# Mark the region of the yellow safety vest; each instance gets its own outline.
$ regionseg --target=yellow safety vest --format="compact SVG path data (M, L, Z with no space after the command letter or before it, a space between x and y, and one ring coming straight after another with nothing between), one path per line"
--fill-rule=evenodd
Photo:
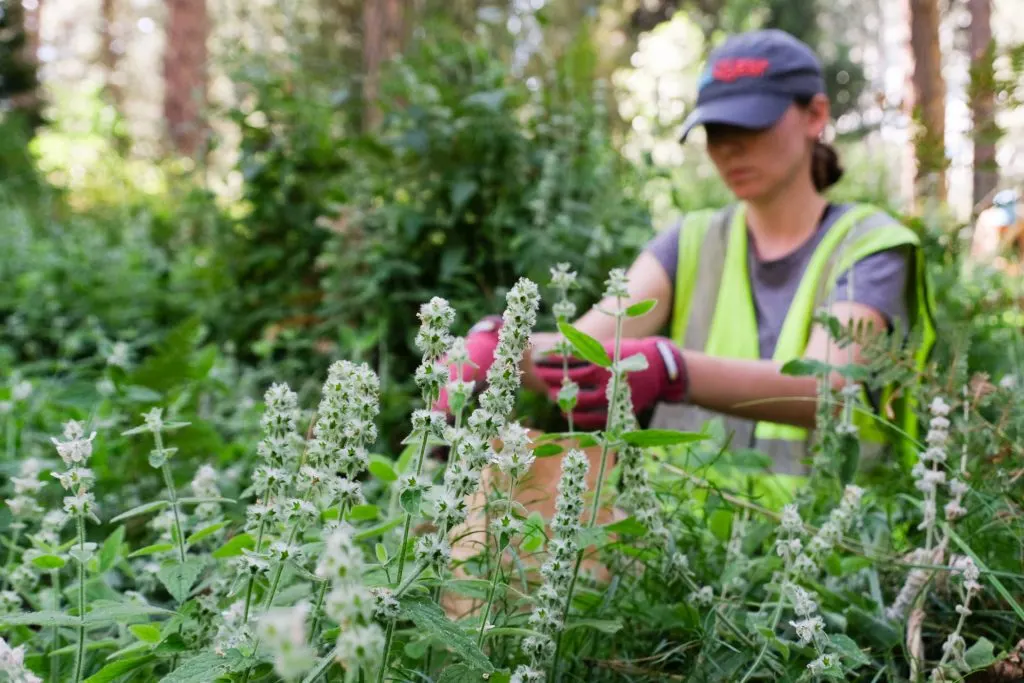
M747 262L748 244L745 205L741 204L718 210L706 210L688 214L681 229L671 331L672 338L678 345L717 357L760 360L758 332ZM922 369L934 343L935 334L922 251L916 234L879 209L869 205L857 205L847 210L829 229L809 260L782 327L772 359L781 364L804 355L816 310L824 306L837 278L856 262L876 252L902 246L912 247L912 275L907 284L909 326L919 326L923 339L914 356ZM789 495L804 481L804 462L812 437L808 430L788 425L753 421L722 415L690 405L660 407L653 426L699 431L706 419L718 416L741 442L737 446L755 448L773 457L773 481L760 476L758 485L769 498ZM880 405L890 401L897 419L891 424L879 416L856 413L862 448L898 445L911 458L914 441L893 438L889 423L916 440L917 426L912 392L904 392L892 401L892 387L885 389Z

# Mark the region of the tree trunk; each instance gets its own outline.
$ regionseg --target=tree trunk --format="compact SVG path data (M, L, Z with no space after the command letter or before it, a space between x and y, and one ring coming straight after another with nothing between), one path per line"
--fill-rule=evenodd
M209 23L205 0L167 0L168 13L164 62L165 93L164 98L164 114L169 136L175 150L181 154L192 155L196 153L204 136L203 110L207 99L207 78L206 69Z
M381 113L378 103L379 93L379 80L381 67L391 57L401 51L403 32L403 14L409 0L366 0L363 9L363 43L364 71L363 76L364 128L368 130L374 128L380 123Z
M969 36L969 45L971 61L970 102L972 115L974 155L973 166L973 194L974 212L978 213L998 184L998 167L996 161L996 143L1000 134L995 122L995 102L996 88L994 67L995 45L991 27L992 0L969 0L968 5L971 17Z
M118 38L115 0L102 0L101 7L101 13L103 21L103 32L101 44L101 60L105 73L105 88L110 101L119 113L121 111L122 93L117 72L119 59L115 45Z
M915 171L915 200L923 193L938 201L945 201L947 195L945 141L945 102L946 90L943 76L939 34L940 22L940 12L938 0L909 0L910 38L909 43L912 67L909 109L914 124L911 139L914 145Z

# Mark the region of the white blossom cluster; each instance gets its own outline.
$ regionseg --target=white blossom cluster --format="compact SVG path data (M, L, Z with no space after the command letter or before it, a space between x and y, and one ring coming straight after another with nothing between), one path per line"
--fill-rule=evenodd
M861 500L864 493L863 489L854 485L847 485L840 502L831 512L828 519L811 539L803 554L796 558L794 568L800 575L815 578L820 574L822 561L831 551L856 520Z
M10 683L42 683L43 679L37 676L25 666L25 646L23 645L13 648L0 636L0 673L4 674L4 680Z
M260 617L257 632L262 641L274 656L274 669L285 680L290 681L301 677L310 667L315 660L316 653L308 643L306 620L310 610L308 602L303 601L290 608L277 608L270 610Z
M190 485L194 496L201 498L221 498L221 492L217 483L218 477L217 471L207 463L198 468ZM211 524L220 518L222 513L221 505L216 502L205 502L197 505L194 512L197 527L201 524Z
M569 263L559 263L551 269L551 287L555 289L558 295L556 303L551 307L556 319L568 321L574 318L577 310L576 306L569 298L569 290L576 286L577 273L572 271Z
M480 396L478 409L474 410L468 421L470 429L484 442L497 438L508 417L513 411L516 395L520 386L520 363L529 343L530 334L535 324L540 298L536 284L525 278L521 278L506 295L506 308L503 314L503 321L493 363L487 373L487 388Z
M414 342L422 353L422 360L415 374L415 382L419 387L426 405L431 405L438 396L448 380L449 374L447 364L442 361L449 352L454 340L449 330L455 319L455 312L447 300L440 297L433 297L430 301L422 305L418 314L421 324Z
M938 488L946 483L946 473L944 468L947 458L947 446L950 423L948 417L950 408L941 397L936 397L929 406L931 417L926 438L927 448L919 454L919 458L912 471L915 480L915 487L924 494L922 520L917 529L928 531L930 537L934 532L936 521L937 497Z
M383 589L373 592L364 585L362 581L365 563L361 550L355 545L351 527L342 522L328 535L321 560L316 569L317 576L331 582L331 590L326 599L325 612L340 625L340 631L336 646L336 659L350 674L362 670L370 672L383 656L385 637L382 628L372 620L375 612L387 614L393 618L397 617L397 601Z
M951 568L953 575L960 578L962 585L962 601L954 608L959 615L958 622L954 630L942 644L943 656L931 673L929 680L933 683L944 683L948 681L961 680L962 674L970 672L971 668L964 659L966 644L961 634L966 620L972 613L969 603L981 592L980 570L971 558L966 556L958 556L953 559Z
M36 499L47 482L39 479L43 469L43 463L35 458L27 458L21 462L18 476L12 477L11 481L14 491L14 497L5 500L13 518L22 524L37 520L42 516L43 510Z
M256 491L256 501L247 507L247 531L260 539L279 519L279 511L273 503L275 497L283 496L292 481L291 474L299 457L300 440L297 433L299 409L297 395L285 384L274 384L264 394L266 409L261 419L261 425L264 436L258 445L257 452L262 462L254 471L252 489Z
M95 480L94 472L86 466L92 453L95 431L85 438L82 423L70 421L64 425L63 442L55 438L51 439L67 468L66 472L52 474L68 494L63 500L63 510L73 517L90 518L98 524L99 520L96 515L97 509L94 495L90 490Z
M807 672L812 676L836 675L840 673L838 656L828 650L829 642L824 630L824 622L818 613L817 595L796 583L800 579L808 576L808 572L817 572L811 556L803 553L803 544L799 537L804 533L804 526L796 504L788 504L783 507L779 537L776 541L776 551L784 560L784 570L781 581L783 594L790 602L798 619L789 622L795 631L801 645L813 644L818 656L807 665ZM841 527L843 517L852 516L863 492L855 487L848 487L838 508L841 512L834 511L825 526L833 522L833 529ZM834 542L842 530L828 532Z
M671 536L663 520L662 510L657 497L650 483L648 472L644 464L644 452L642 448L626 445L620 449L619 459L621 464L618 504L647 528L654 537L667 542Z
M584 509L584 495L586 491L589 460L582 451L574 449L564 456L556 503L556 510L551 522L553 537L548 546L548 558L540 570L544 581L537 593L537 601L529 619L530 627L542 635L526 637L522 643L522 649L530 659L530 666L520 666L514 674L522 681L544 681L544 672L555 652L555 639L564 627L563 619L579 547L579 539L583 527L581 519Z
M628 285L628 280L626 270L622 268L616 268L611 270L605 284L606 288L604 294L605 298L626 298L629 296Z

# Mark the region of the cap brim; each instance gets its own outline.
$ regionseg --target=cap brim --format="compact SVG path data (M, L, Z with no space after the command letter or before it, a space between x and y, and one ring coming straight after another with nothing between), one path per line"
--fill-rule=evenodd
M720 124L755 130L763 130L771 127L782 117L792 102L792 98L782 95L766 93L745 93L699 105L687 118L680 135L680 142L684 142L694 127L709 124Z

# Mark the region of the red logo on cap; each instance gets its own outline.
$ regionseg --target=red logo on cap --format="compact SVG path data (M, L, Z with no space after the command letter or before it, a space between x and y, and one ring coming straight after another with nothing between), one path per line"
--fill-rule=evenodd
M740 78L762 78L770 65L768 59L758 58L727 58L716 61L712 73L715 80L727 82L733 82Z

